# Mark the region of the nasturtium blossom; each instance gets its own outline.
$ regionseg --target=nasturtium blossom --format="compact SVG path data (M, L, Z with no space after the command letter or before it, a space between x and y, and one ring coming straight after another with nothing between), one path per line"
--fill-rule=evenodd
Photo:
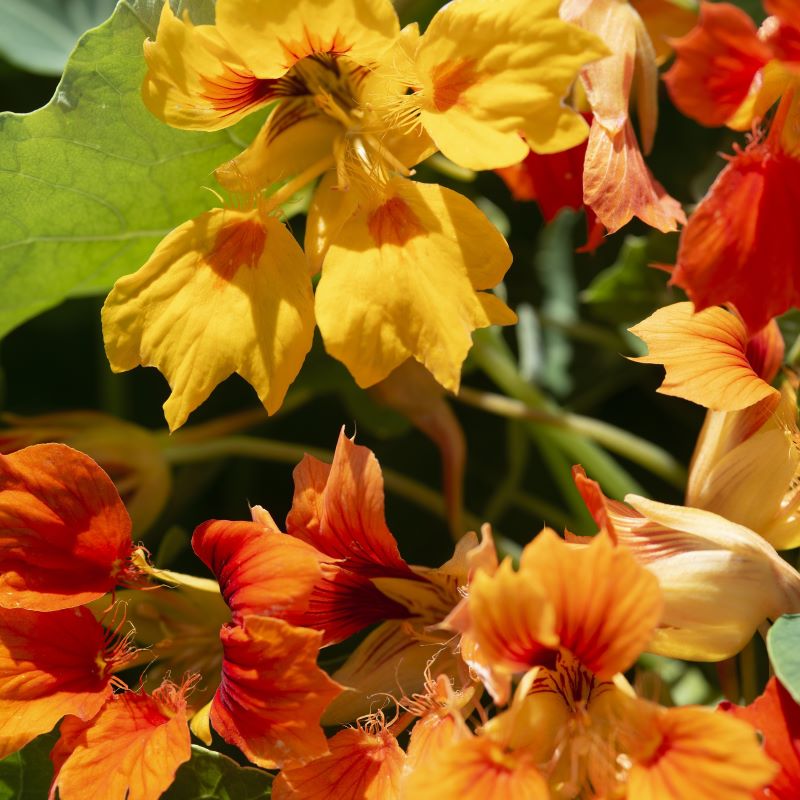
M0 455L0 608L46 611L76 607L101 597L118 585L135 579L136 571L132 564L131 521L112 481L91 458L63 444L37 444L7 455Z

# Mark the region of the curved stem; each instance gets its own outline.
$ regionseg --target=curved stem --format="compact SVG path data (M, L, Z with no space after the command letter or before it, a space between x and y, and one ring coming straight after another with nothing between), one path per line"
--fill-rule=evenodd
M494 393L480 391L463 386L456 398L464 403L507 418L533 421L564 429L583 436L600 444L610 451L622 456L657 475L680 490L685 487L687 477L685 467L670 454L658 446L631 433L603 421L565 411L556 413L528 406L525 402Z

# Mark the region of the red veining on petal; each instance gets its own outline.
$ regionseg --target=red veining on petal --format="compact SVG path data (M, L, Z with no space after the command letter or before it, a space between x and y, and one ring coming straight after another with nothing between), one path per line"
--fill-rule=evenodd
M463 94L477 82L479 77L475 69L475 59L463 58L461 59L442 62L433 69L431 77L433 84L433 104L437 111L444 112L449 110L462 101Z
M266 231L260 223L251 219L246 219L225 224L217 234L212 251L204 259L224 281L230 281L234 278L240 267L245 266L252 269L256 267L263 252L266 240Z
M200 76L205 90L202 96L218 111L224 116L235 114L246 109L262 104L278 95L277 89L279 84L279 80L258 78L253 74L239 71L225 64L225 71L222 75L213 77Z
M352 45L348 43L342 34L337 30L331 38L327 41L304 26L302 39L294 41L280 41L287 58L287 62L284 66L288 69L298 61L305 57L318 54L341 55L345 54L351 50Z
M370 234L378 247L387 244L402 246L415 237L424 233L425 229L420 219L404 200L398 197L392 197L376 209L369 215L367 223Z

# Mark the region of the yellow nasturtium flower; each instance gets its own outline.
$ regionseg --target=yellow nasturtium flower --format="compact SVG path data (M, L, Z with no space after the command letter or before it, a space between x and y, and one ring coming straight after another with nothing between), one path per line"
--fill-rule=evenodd
M597 37L559 19L557 2L458 0L442 9L422 36L415 25L402 31L390 0L218 0L215 25L194 25L186 13L179 19L165 3L155 41L145 43L148 70L141 93L149 110L172 127L217 131L270 104L274 108L250 146L215 172L225 189L246 196L245 211L216 209L172 231L140 272L120 280L109 295L103 317L106 347L113 370L127 370L139 364L157 366L173 388L164 410L171 428L179 427L220 381L236 371L252 384L269 412L278 409L310 346L315 315L328 353L343 361L361 386L374 385L410 357L421 363L445 389L456 391L473 330L517 319L489 290L502 280L512 260L507 244L478 208L448 188L410 182L414 165L438 149L468 167L491 168L521 160L529 146L546 153L572 146L587 135L585 121L562 102L582 66L608 52ZM321 177L309 214L305 258L274 214L292 193ZM311 274L323 269L316 299L312 297Z

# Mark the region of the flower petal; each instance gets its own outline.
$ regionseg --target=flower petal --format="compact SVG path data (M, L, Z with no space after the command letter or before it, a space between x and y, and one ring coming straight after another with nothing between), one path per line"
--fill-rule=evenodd
M78 800L85 797L88 785L95 796L110 800L157 800L173 781L178 767L190 758L191 748L184 701L176 687L172 687L175 700L162 702L164 691L154 693L153 697L143 693L125 692L113 696L93 719L85 721L69 716L60 727L60 737L51 755L56 769L49 800L54 800L57 791L61 800Z
M399 34L399 21L390 0L222 0L216 7L216 25L225 39L236 43L237 50L246 64L260 76L267 78L278 78L300 59L315 54L345 55L359 63L368 65L381 56Z
M237 746L254 764L270 768L290 760L315 758L326 752L327 744L318 720L330 702L342 689L315 664L323 634L318 632L295 627L279 619L249 615L243 618L241 625L224 626L220 633L224 650L221 683L212 702L210 720L215 730L228 742Z
M146 40L144 50L148 71L142 87L142 97L147 108L164 122L179 128L212 131L231 126L248 114L275 100L274 81L258 78L239 58L238 49L234 50L213 25L194 26L186 15L182 20L175 16L169 3L164 3L155 41Z
M790 210L800 205L800 162L768 143L751 145L730 159L692 215L681 236L676 265L671 282L684 289L699 311L716 304L733 303L742 317L750 333L756 333L774 318L800 302L800 284L795 267L800 259L800 231L795 224Z
M146 264L136 273L118 280L103 308L103 325L107 356L114 372L125 371L139 365L156 366L169 381L173 391L163 408L172 431L183 424L190 413L207 398L215 386L235 371L252 384L269 413L276 411L311 345L313 334L313 295L305 257L292 236L277 219L250 212L215 209L179 226L162 241Z
M104 629L85 608L45 612L0 609L0 719L4 720L0 734L0 758L18 750L39 735L50 731L62 716L71 714L83 720L92 719L113 691L103 658L106 647Z
M234 622L239 622L245 614L275 615L290 609L302 609L306 607L311 591L321 577L318 554L305 543L255 522L237 522L213 520L199 526L193 534L192 545L195 552L217 578L224 598L230 608Z
M506 322L516 318L497 300L493 308L483 306L478 289L488 289L499 283L510 264L511 254L501 235L469 200L447 188L395 178L388 183L380 200L364 205L343 224L328 251L315 298L318 323L328 352L345 363L359 385L368 386L381 380L412 355L423 364L445 388L455 392L460 380L461 365L471 345L471 332L496 322ZM501 309L507 317L498 320L497 312Z
M470 169L490 169L517 164L528 150L517 134L522 133L533 151L549 154L578 145L586 136L586 125L580 115L562 103L581 66L608 53L597 37L559 20L557 0L530 3L525 0L512 0L493 6L476 0L465 0L445 6L436 14L421 39L415 58L415 70L420 87L417 95L422 123L445 156Z
M74 607L98 598L115 587L128 566L132 548L130 519L112 481L94 461L87 456L62 444L39 444L0 458L0 608L24 608L45 611Z
M330 752L305 765L287 767L280 773L273 786L272 797L276 800L328 800L333 797L339 800L399 800L402 774L406 756L392 734L384 729L374 733L358 728L351 728L340 731L329 740Z
M675 62L664 78L673 102L683 114L707 126L717 126L725 124L745 101L757 72L765 66L772 56L769 48L758 38L755 24L748 13L732 4L701 2L698 25L689 33L671 43L677 54Z
M695 314L693 303L683 302L661 308L629 330L648 344L648 355L632 359L641 363L664 365L666 372L665 380L657 391L663 394L681 397L711 409L729 411L746 408L769 397L776 406L781 394L758 375L747 358L747 332L739 317L721 308L708 308Z

